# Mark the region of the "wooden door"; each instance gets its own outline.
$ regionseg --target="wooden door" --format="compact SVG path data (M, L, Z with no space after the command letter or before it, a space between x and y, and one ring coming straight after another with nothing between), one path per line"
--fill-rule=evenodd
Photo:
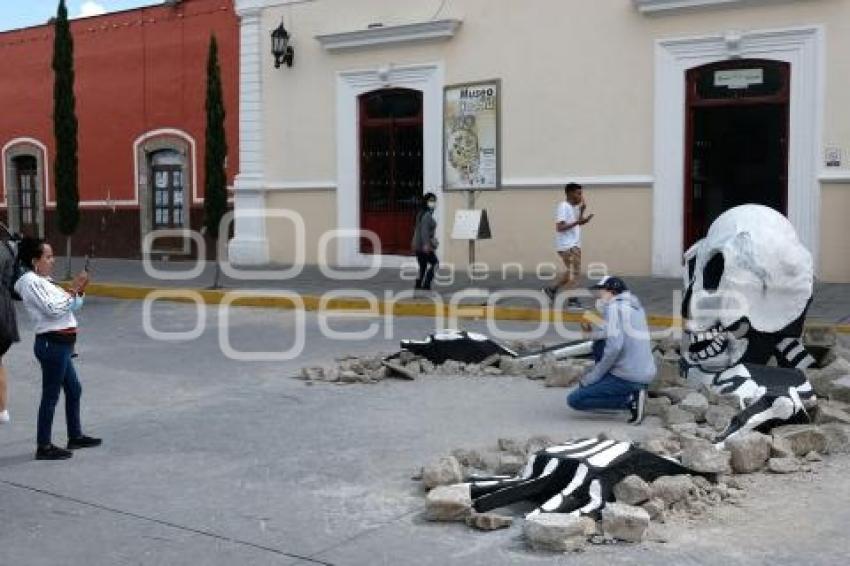
M423 149L422 92L405 89L386 89L361 95L359 112L360 190L360 229L374 231L380 240L382 254L411 254L410 244L417 210L423 190ZM375 253L369 240L363 238L360 247L362 253Z
M687 119L684 200L685 219L684 234L685 250L704 236L714 219L726 210L740 204L753 203L765 205L787 214L788 154L790 83L790 64L780 61L748 59L719 62L693 69L687 72Z

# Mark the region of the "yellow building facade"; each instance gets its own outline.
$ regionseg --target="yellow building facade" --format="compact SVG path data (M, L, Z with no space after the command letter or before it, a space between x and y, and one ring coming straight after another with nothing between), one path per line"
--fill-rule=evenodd
M496 272L511 263L531 272L554 261L554 214L566 182L581 182L593 220L583 230L584 261L626 275L678 276L682 253L720 211L739 202L762 202L784 211L815 258L817 275L825 281L850 281L850 72L850 0L735 1L715 0L235 0L240 22L240 170L235 183L235 236L228 249L233 262L248 265L295 262L393 266L411 262L402 246L412 192L437 193L441 261L466 269L468 242L449 238L456 209L467 208L467 194L444 188L444 90L446 86L498 80L500 189L479 192L474 205L487 211L493 238L478 242L476 259ZM294 65L275 67L270 33L283 23L294 51ZM389 243L378 258L357 236L362 228L372 229ZM379 163L379 173L371 168L382 152L394 154Z

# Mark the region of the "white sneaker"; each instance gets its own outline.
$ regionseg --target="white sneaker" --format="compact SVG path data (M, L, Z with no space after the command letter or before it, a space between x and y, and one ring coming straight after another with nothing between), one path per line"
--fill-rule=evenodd
M10 417L8 411L9 410L5 410L1 412L0 413L0 424L6 424L10 422Z

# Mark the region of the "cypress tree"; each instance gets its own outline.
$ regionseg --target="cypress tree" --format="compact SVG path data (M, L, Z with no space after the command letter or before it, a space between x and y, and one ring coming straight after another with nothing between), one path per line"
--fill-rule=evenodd
M78 161L78 124L75 112L73 39L70 30L65 0L60 0L54 27L54 47L52 65L54 73L54 109L53 116L56 153L54 169L57 227L66 238L67 269L66 277L71 278L71 237L76 230L79 223Z
M207 233L213 240L215 247L215 275L212 288L218 288L220 272L218 253L219 227L227 208L225 159L227 154L227 144L224 123L225 115L219 66L217 40L213 34L210 39L207 66L206 111L205 156L204 213L204 224Z

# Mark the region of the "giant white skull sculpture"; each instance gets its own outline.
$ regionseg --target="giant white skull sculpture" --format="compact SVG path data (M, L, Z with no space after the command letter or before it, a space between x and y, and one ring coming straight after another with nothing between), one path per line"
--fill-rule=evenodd
M691 247L685 255L685 295L682 308L685 327L686 343L681 351L685 361L706 371L720 371L742 362L765 364L783 340L800 336L805 315L813 293L813 266L811 254L800 242L792 225L782 214L765 206L749 204L730 209L717 218L710 227L707 236Z
M685 328L682 352L683 369L689 381L718 393L737 397L742 410L716 439L718 448L727 440L750 430L766 430L778 424L809 421L807 410L817 402L814 390L801 369L815 363L799 339L813 291L813 269L811 255L798 239L793 227L785 217L772 209L758 205L744 205L728 210L713 222L706 237L685 253L685 294L682 307ZM775 356L780 368L765 367L770 358Z

